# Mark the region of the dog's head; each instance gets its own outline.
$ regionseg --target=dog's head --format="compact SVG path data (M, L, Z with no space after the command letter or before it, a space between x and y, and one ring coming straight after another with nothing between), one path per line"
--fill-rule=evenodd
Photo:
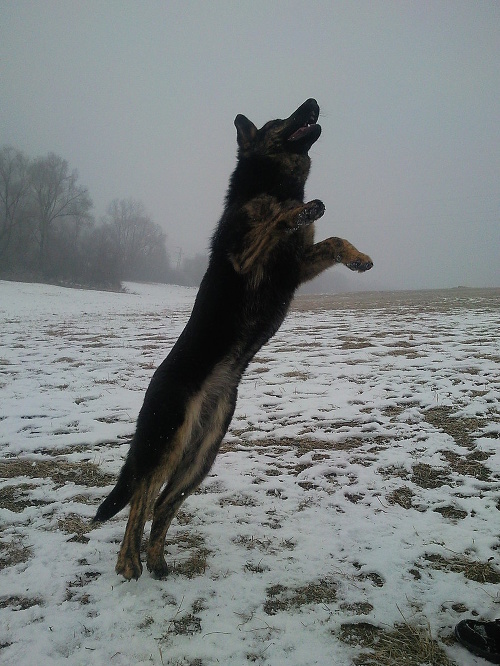
M236 116L234 123L237 130L237 139L241 156L259 155L267 157L271 157L285 154L306 155L311 147L321 134L321 126L317 124L319 113L318 103L313 99L308 99L288 118L284 120L273 120L266 123L262 128L258 129L248 118L240 114Z

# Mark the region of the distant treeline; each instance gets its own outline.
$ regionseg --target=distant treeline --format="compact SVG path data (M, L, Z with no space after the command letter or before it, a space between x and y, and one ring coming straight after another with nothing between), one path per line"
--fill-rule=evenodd
M4 146L0 151L0 278L34 280L103 287L117 288L123 280L170 282L192 286L199 284L206 265L206 257L187 258L172 268L166 245L166 236L161 227L152 221L141 202L131 199L111 201L105 216L97 224L92 213L93 203L87 189L78 184L78 172L70 169L67 161L52 153L32 160L14 147Z

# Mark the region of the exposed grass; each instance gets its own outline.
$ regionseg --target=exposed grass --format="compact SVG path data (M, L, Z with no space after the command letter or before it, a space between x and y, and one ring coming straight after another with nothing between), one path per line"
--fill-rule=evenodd
M306 381L310 378L310 374L306 372L297 370L293 370L293 371L286 372L283 376L288 378L295 379L302 381Z
M36 597L28 597L16 595L9 596L0 597L0 608L9 608L15 611L25 610L37 605L42 606L43 604L43 599Z
M365 338L350 336L341 336L339 340L342 340L341 349L346 350L351 350L362 349L373 346L371 342Z
M449 659L441 646L433 637L429 627L406 623L397 624L391 629L380 628L368 622L343 623L337 636L345 643L353 647L360 647L364 650L353 659L354 666L458 666Z
M234 544L244 547L246 550L250 551L257 550L268 555L274 555L285 550L286 551L293 551L297 545L292 539L273 539L267 538L263 539L259 539L252 536L244 535L238 535L232 539Z
M58 460L63 456L68 456L74 454L88 454L88 457L94 456L103 449L108 449L121 446L126 441L131 439L132 435L118 436L116 440L103 441L97 444L90 446L87 444L78 444L63 446L59 447L55 446L51 448L43 447L39 447L33 451L33 455L40 456L46 456L52 459ZM88 398L77 398L74 403L79 404L88 400L93 400L96 398L90 397Z
M453 451L442 451L441 454L449 464L452 470L458 474L463 476L467 475L473 477L482 481L486 481L490 480L492 474L491 470L480 462L490 457L490 454L480 451L475 450L465 456L462 456Z
M418 463L413 466L411 479L413 483L425 489L435 489L445 485L453 486L455 483L449 474L444 469L433 467L428 464L422 463Z
M406 426L404 412L410 407L419 408L410 395L387 407L361 404L359 419L348 421L335 420L325 409L317 418L323 439L319 440L310 434L317 425L314 418L307 433L295 437L250 439L245 431L231 430L234 437L223 445L222 452L253 449L268 456L265 468L256 473L255 480L267 485L262 492L280 497L279 491L269 489L269 477L290 475L290 481L305 490L298 511L313 507L318 495L315 489L340 494L355 506L370 499L359 483L352 492L347 487L358 480L355 465L373 466L397 487L384 496L393 511L423 509L426 490L460 485L463 475L482 481L491 481L493 472L484 464L490 454L476 449L475 438L481 435L486 419L457 417L453 406L437 406L421 412L428 424L453 438L450 447L439 452L441 459L439 467L410 457L405 465L377 468L377 456L393 445L398 436L397 429ZM340 592L333 579L323 578L293 587L277 583L268 586L260 607L266 615L298 612L310 605L333 605L346 619L337 637L353 647L355 666L452 666L427 627L405 622L389 627L378 627L361 620L375 609L367 600L339 600ZM38 479L49 479L58 487L71 482L88 488L112 485L116 479L89 461L71 462L61 457L73 454L94 454L103 447L121 446L124 439L91 447L84 444L54 449L38 449L33 457L0 461L0 475L9 480L1 492L0 506L16 513L51 502L34 498ZM177 516L176 527L166 544L172 575L191 579L206 574L211 553L204 539L192 526L193 514L183 509ZM258 536L236 535L232 543L248 551L248 561L242 567L261 581L272 567L263 563L264 557L295 549L295 542L280 540L278 529L285 517L268 510L258 524L265 527ZM480 583L499 584L500 573L491 563L477 562L466 556L424 555L411 571L417 581L426 569L457 573ZM341 335L337 342L346 352L365 349L385 359L387 355L415 358L422 355L415 343L409 326L408 334L386 341L383 336ZM160 628L160 642L176 636L191 636L202 632L203 612L210 603L198 599L187 608L180 610ZM212 478L200 490L220 506L258 508L259 502L251 492L230 493ZM88 542L89 522L77 513L69 513L51 521L51 528L68 535L70 541ZM26 562L34 553L19 538L0 538L0 567ZM83 605L91 603L87 587L99 574L95 572L84 572L67 582L66 599ZM360 566L350 579L355 588L381 588L386 583L378 573L365 571ZM456 495L435 508L429 503L424 505L450 521L462 520L470 514L455 504ZM39 599L13 596L0 598L0 607L22 610L43 602ZM283 376L290 383L310 380L307 369L292 366ZM374 437L366 427L372 418L381 420L395 431ZM274 358L258 357L249 371L257 375L271 371ZM161 663L179 666L202 666L201 660L171 658L161 653ZM268 663L264 649L247 653L247 662ZM104 344L102 338L80 334L75 338L97 348ZM62 328L49 330L49 335L72 339L74 332ZM149 614L141 621L140 630L158 624L158 619ZM143 353L156 349L154 336L144 337ZM80 426L76 422L64 425L55 434L74 432ZM306 472L322 460L320 476L315 479ZM100 422L111 423L120 418L112 414L98 417ZM76 365L77 361L69 355L58 359L59 363ZM322 346L317 340L296 345L311 349ZM267 406L271 417L280 422L280 413L273 412L274 400ZM141 367L149 369L156 366L145 354ZM472 366L462 371L474 376L478 375L478 368ZM25 422L29 428L38 428L38 421L30 419ZM80 404L95 398L79 397L74 402ZM269 396L279 397L279 390L270 389ZM339 459L346 465L345 474L338 464ZM363 354L353 353L353 364ZM327 468L329 460L335 461L330 472ZM119 381L112 376L103 383ZM322 307L322 298L313 307ZM80 494L78 501L85 502L85 496ZM418 303L419 313L426 304ZM357 435L365 427L366 434Z
M101 575L100 572L94 571L85 571L85 572L76 577L73 581L68 582L66 586L66 592L65 597L66 601L72 601L84 605L91 603L91 597L84 589L90 582L96 579Z
M326 604L333 603L337 598L337 585L331 580L327 579L323 579L317 582L312 582L296 588L287 588L283 585L277 584L266 589L267 598L264 604L264 611L269 615L273 615L279 612L300 609L302 606L314 604Z
M16 513L22 513L25 508L33 506L41 506L51 503L44 500L38 500L32 499L30 491L36 489L36 485L28 483L20 483L22 484L5 486L1 489L0 496L0 508L5 508Z
M481 583L500 584L500 570L488 562L475 561L464 555L454 555L449 557L439 554L425 554L425 560L432 569L447 571L463 574L468 579Z
M167 539L166 542L166 548L171 547L175 547L180 549L182 553L182 558L177 559L171 558L171 570L173 574L184 576L189 579L202 575L206 572L207 566L207 559L211 552L206 546L203 536L193 531L182 531Z
M441 514L444 517L453 521L460 520L467 518L468 512L457 507L451 505L447 505L447 506L435 508L434 511Z
M405 509L409 509L412 508L412 503L414 496L414 492L407 486L402 486L389 493L386 497L387 501L391 504L397 504Z
M79 515L75 513L71 513L57 521L57 529L66 534L73 534L72 538L68 540L86 544L89 540L85 535L86 533L91 531L94 527L89 520L83 518Z
M365 602L352 602L350 603L344 602L340 604L340 609L345 613L349 615L355 615L357 616L366 615L372 612L374 608L371 603Z
M169 632L178 635L193 635L201 632L201 618L195 615L189 613L183 616L172 620Z
M458 445L470 448L474 445L474 439L471 434L477 434L484 425L484 421L477 418L468 418L453 416L453 408L448 406L438 406L424 411L424 416L427 421L435 427L443 431L452 437Z
M244 493L240 493L229 497L222 498L219 501L220 506L232 505L233 506L240 506L255 507L257 503L255 499L248 495L242 494Z
M29 458L17 458L0 461L0 476L7 479L21 477L27 477L31 479L50 479L59 487L69 482L88 487L100 487L110 485L116 481L116 476L104 473L96 464L85 461L77 462L70 462L62 460L44 460Z
M0 541L0 570L13 566L27 562L33 555L33 549L23 544L23 542L21 538L17 536L11 537L13 536L2 535L2 541Z

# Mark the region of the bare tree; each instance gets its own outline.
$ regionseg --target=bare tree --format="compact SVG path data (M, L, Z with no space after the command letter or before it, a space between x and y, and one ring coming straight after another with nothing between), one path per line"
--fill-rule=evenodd
M4 257L9 247L14 229L25 219L29 200L29 177L28 173L29 161L22 152L10 146L3 146L0 152L0 258Z
M120 263L118 253L108 225L85 230L80 241L79 259L76 265L76 274L78 281L84 284L92 284L104 287L116 288L120 286Z
M65 219L74 223L77 235L82 225L91 219L89 212L93 204L86 188L77 185L78 174L76 170L69 172L68 163L53 153L49 153L47 157L39 158L33 161L29 169L34 207L35 222L37 227L39 248L39 266L43 275L46 271L47 248L51 229L56 221Z
M146 212L142 202L131 199L122 200L114 199L107 210L107 215L102 222L109 228L120 257L121 269L121 278L126 279L148 279L161 280L166 278L168 260L165 246L166 236L163 230L153 222Z
M101 227L95 227L91 214L92 202L87 189L78 184L78 172L70 169L67 161L52 153L34 160L26 157L17 149L5 146L0 149L0 271L3 276L20 278L33 277L62 281L66 283L95 284L115 286L123 279L167 281L169 273L169 259L166 249L166 236L162 228L153 223L141 202L130 199L112 201Z

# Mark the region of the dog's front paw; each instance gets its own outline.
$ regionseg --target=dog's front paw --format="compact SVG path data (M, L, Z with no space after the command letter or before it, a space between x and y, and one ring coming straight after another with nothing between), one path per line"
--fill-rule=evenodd
M325 211L325 207L322 201L318 200L312 200L304 205L303 210L299 214L297 220L297 226L301 226L310 224L316 220L322 217Z
M369 256L364 254L360 253L357 257L347 262L346 265L350 270L361 272L364 272L371 269L373 267L373 263Z

